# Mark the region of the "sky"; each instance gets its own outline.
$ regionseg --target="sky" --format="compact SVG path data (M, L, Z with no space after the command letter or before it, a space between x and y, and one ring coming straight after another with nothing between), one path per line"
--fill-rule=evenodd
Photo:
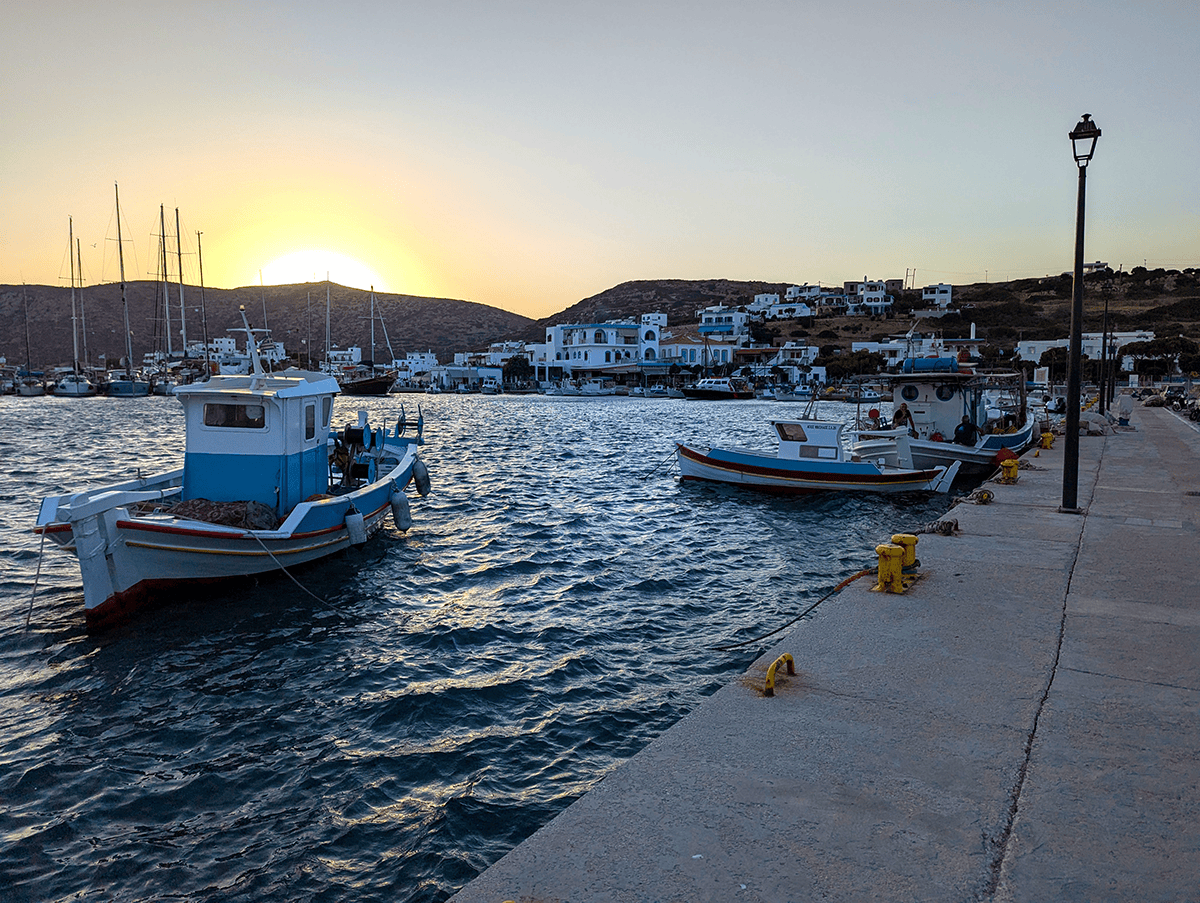
M166 213L171 275L177 272L175 211L178 207L185 280L223 288L324 280L387 292L471 300L539 319L629 279L723 279L838 285L853 278L909 278L914 285L1000 281L1072 270L1078 176L1067 134L1086 111L1103 131L1087 174L1086 258L1124 267L1200 267L1200 126L1199 3L1182 2L1004 2L872 0L765 2L517 2L470 0L367 2L39 2L6 7L0 46L0 283L70 284L68 217L74 226L87 285L119 279L114 190L119 185L126 279L157 277L160 204Z

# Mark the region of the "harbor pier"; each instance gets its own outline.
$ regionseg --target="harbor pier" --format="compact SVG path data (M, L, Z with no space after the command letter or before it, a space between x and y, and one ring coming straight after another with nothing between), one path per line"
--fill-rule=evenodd
M856 580L787 632L777 634L752 666L456 894L456 903L680 901L1001 901L1200 900L1200 587L1196 567L1200 536L1200 433L1167 409L1138 407L1129 430L1080 440L1078 514L1060 511L1064 444L1023 456L1016 483L985 483L995 498L988 504L959 503L942 518L957 520L956 533L920 535L918 577L903 594L872 591L873 578ZM784 654L794 657L795 675L776 670L773 697L763 693L768 668ZM920 526L897 523L896 533Z

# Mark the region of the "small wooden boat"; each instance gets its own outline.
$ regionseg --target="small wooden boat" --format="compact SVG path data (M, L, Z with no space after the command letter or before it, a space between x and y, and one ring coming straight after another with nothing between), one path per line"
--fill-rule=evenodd
M682 480L704 480L727 483L772 493L800 494L824 491L849 491L887 493L906 492L947 492L958 471L958 465L920 469L864 459L848 453L842 443L843 423L817 420L789 421L773 420L772 425L778 437L778 447L774 455L759 450L710 448L703 451L676 442L676 454ZM903 457L907 438L899 435L895 440Z

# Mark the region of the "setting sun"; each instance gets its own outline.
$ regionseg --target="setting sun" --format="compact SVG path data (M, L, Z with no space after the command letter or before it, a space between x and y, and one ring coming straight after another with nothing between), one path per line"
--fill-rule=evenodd
M263 283L278 285L323 281L327 278L336 283L349 287L387 291L383 278L365 263L342 253L322 250L304 250L291 253L278 258L262 268Z

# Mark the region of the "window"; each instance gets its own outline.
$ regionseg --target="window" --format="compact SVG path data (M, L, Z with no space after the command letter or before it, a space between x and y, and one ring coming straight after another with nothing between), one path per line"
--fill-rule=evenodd
M316 429L316 404L309 404L305 406L305 440L311 440L315 437Z
M919 394L917 387L912 385L907 385L901 388L901 397L906 401L915 401Z
M654 341L656 337L654 330L648 330L645 334L645 341Z
M260 404L205 403L204 408L204 425L210 427L248 429L265 429L265 407Z
M599 344L608 342L607 341L606 333L602 330L596 330L594 338L595 343Z
M322 424L324 429L328 430L331 418L332 402L332 397L327 397L323 399L322 408Z
M944 401L948 401L954 397L955 393L955 388L950 385L939 385L936 390L936 395L939 400Z

